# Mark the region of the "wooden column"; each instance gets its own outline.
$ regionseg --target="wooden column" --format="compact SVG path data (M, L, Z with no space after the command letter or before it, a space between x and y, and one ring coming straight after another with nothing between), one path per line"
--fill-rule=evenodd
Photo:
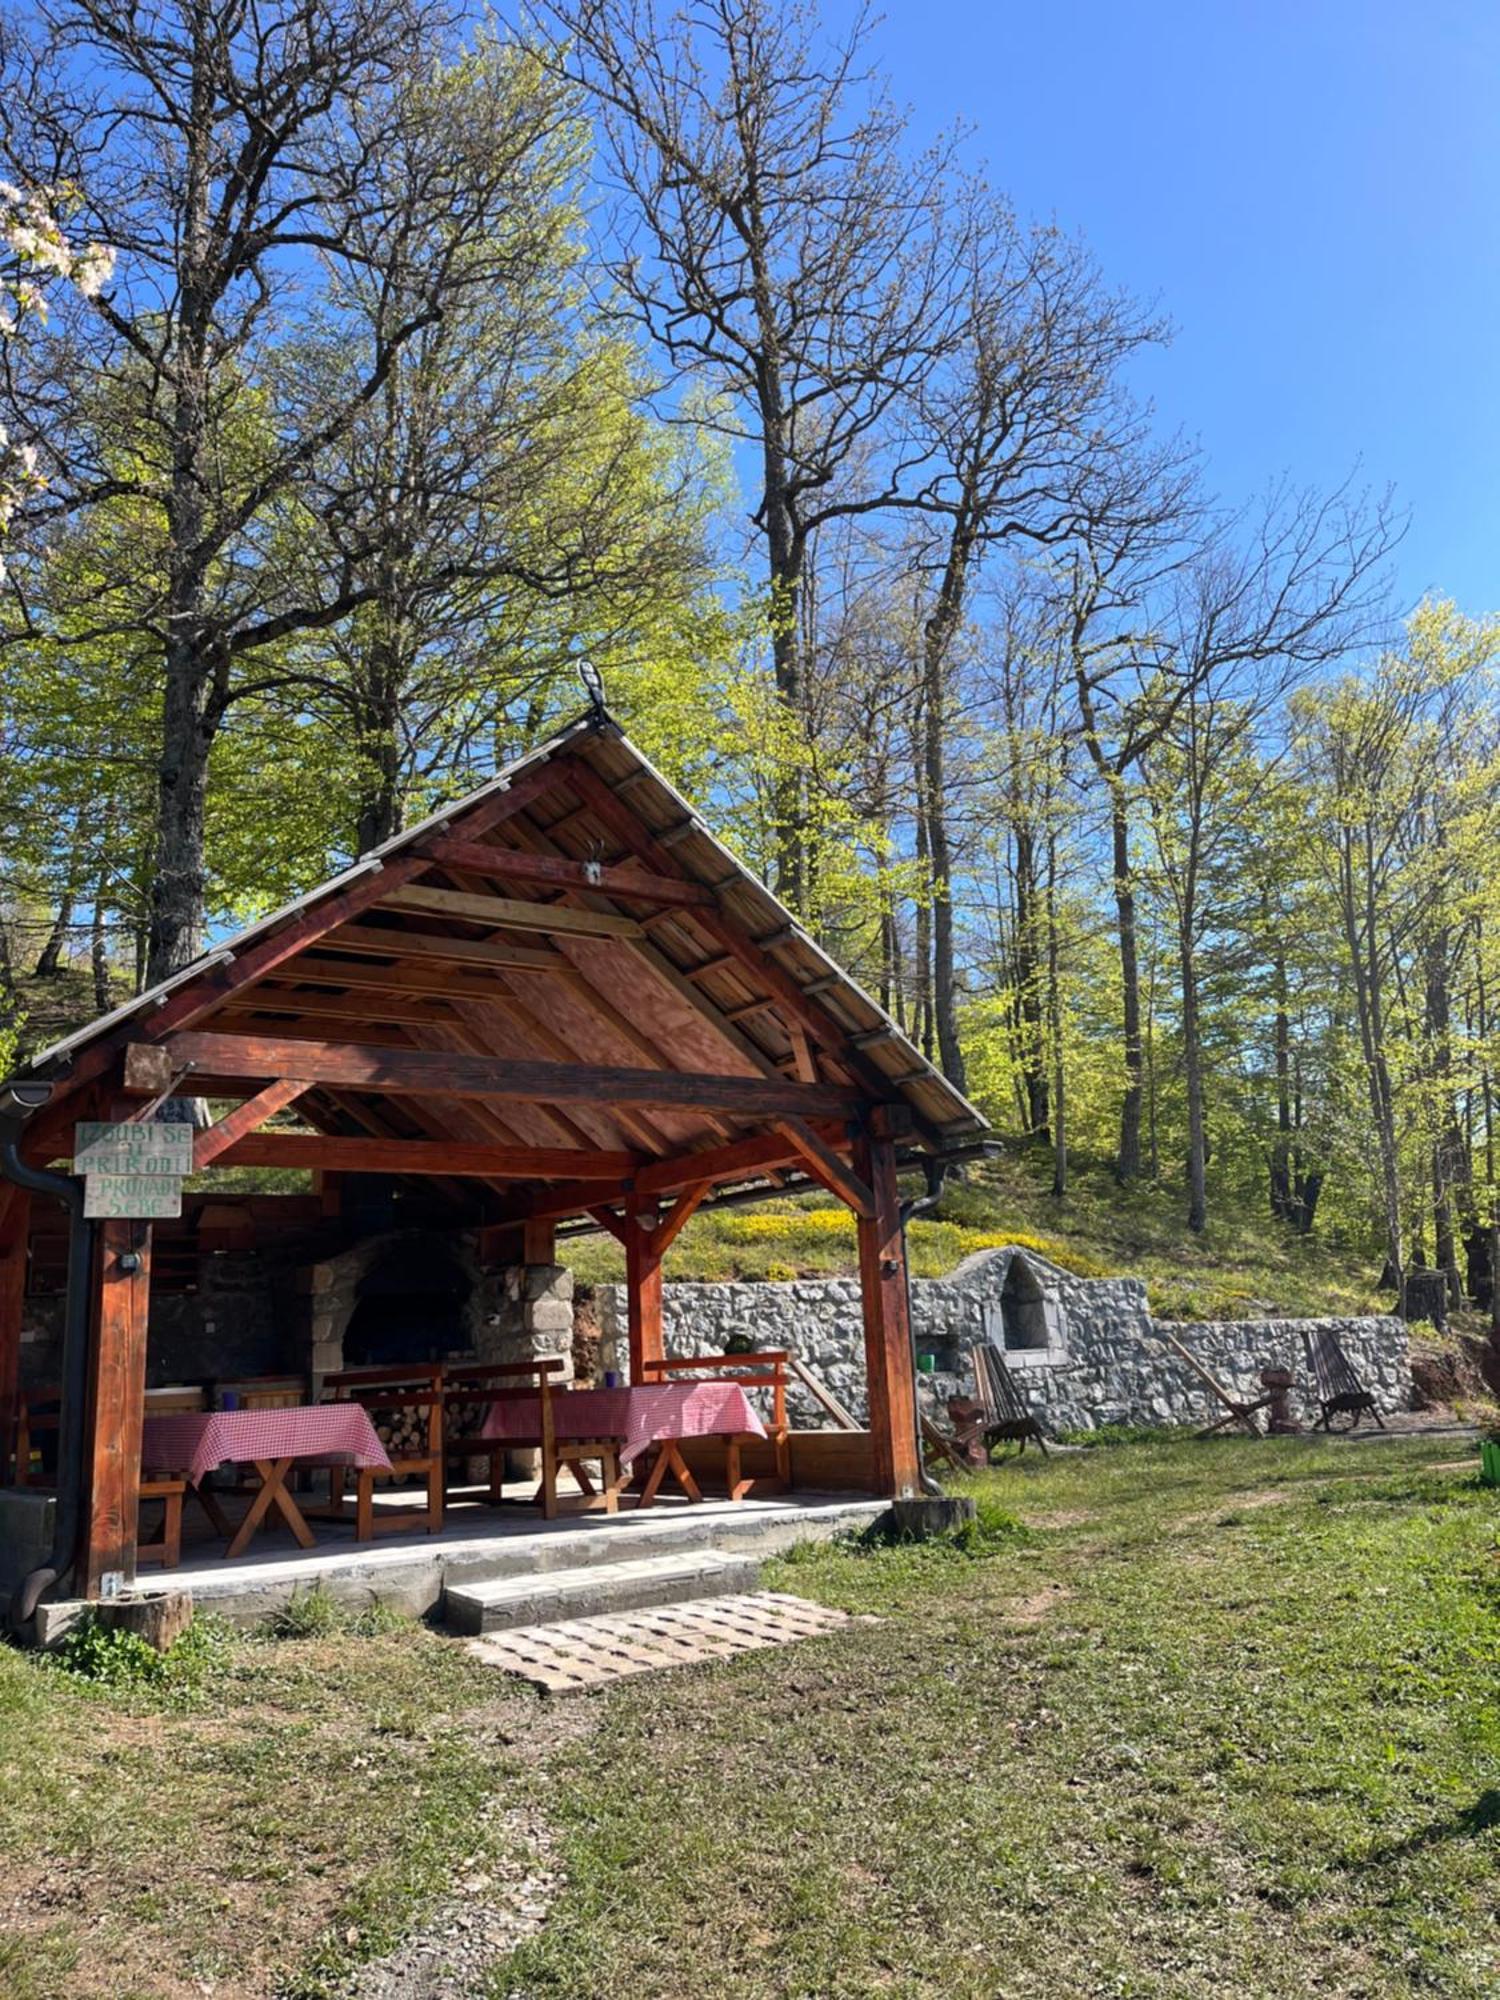
M19 1468L12 1472L19 1390L20 1348L25 1295L31 1196L27 1191L11 1186L5 1191L9 1198L0 1202L0 1485L20 1478Z
M556 1222L552 1220L530 1221L523 1223L523 1261L528 1265L552 1265L556 1263Z
M85 1501L79 1581L84 1596L98 1598L106 1575L118 1572L128 1586L135 1574L150 1278L151 1227L146 1221L108 1220L97 1224L91 1323L90 1379L84 1445Z
M662 1250L656 1229L644 1226L636 1216L627 1216L623 1233L626 1253L628 1324L631 1380L634 1385L644 1382L644 1363L664 1356L662 1309Z
M871 1191L874 1214L857 1218L872 1455L877 1492L897 1498L912 1497L920 1491L920 1467L916 1437L915 1377L894 1143L879 1133L861 1137L855 1148L855 1171Z

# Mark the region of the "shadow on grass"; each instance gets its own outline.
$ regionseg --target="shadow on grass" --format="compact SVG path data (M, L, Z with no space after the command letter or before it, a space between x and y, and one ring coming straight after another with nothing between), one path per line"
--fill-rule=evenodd
M1479 1793L1472 1804L1445 1818L1434 1821L1399 1841L1386 1844L1371 1851L1365 1858L1363 1866L1377 1866L1407 1858L1453 1840L1469 1838L1500 1827L1500 1787L1489 1787Z

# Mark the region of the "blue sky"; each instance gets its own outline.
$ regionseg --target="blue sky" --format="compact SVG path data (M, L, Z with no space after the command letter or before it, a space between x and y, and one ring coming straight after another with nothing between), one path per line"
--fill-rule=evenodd
M1299 483L1336 483L1358 460L1371 485L1393 482L1412 522L1397 562L1398 593L1409 602L1430 589L1454 596L1471 613L1500 609L1500 134L1500 4L1492 0L1035 0L889 0L875 50L921 130L960 119L976 129L969 148L1025 215L1053 218L1089 239L1111 279L1158 301L1177 329L1172 347L1142 375L1168 428L1180 424L1205 447L1213 487L1238 501L1283 471Z

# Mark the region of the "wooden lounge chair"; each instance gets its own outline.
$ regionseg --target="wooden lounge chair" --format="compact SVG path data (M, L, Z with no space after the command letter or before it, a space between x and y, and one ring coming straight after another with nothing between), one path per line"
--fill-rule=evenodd
M790 1486L790 1449L786 1402L790 1355L784 1349L743 1353L663 1357L643 1364L646 1383L727 1381L749 1392L760 1387L769 1390L770 1412L764 1428L774 1450L775 1476L749 1479L741 1473L742 1438L732 1437L726 1441L726 1491L732 1502L745 1498L753 1488L760 1493L784 1492ZM692 1500L702 1498L677 1446L669 1442L659 1447L641 1499L644 1505L653 1497L669 1469Z
M1002 1353L992 1341L976 1342L972 1350L977 1396L983 1410L982 1435L987 1454L997 1443L1018 1442L1023 1453L1028 1440L1034 1440L1045 1457L1048 1453L1045 1436L1009 1370Z
M366 1410L387 1449L391 1469L336 1466L329 1468L330 1491L328 1508L303 1508L308 1517L346 1519L345 1483L351 1472L355 1483L355 1539L370 1540L376 1533L440 1532L444 1513L444 1394L440 1364L344 1370L324 1378L324 1400L357 1400ZM426 1496L411 1507L373 1509L374 1485L391 1480L419 1480Z
M1329 1329L1304 1329L1303 1340L1314 1379L1315 1394L1321 1410L1321 1427L1330 1432L1333 1427L1332 1420L1335 1416L1350 1416L1349 1429L1356 1428L1362 1414L1368 1412L1380 1430L1385 1428L1372 1393L1364 1388L1335 1335Z

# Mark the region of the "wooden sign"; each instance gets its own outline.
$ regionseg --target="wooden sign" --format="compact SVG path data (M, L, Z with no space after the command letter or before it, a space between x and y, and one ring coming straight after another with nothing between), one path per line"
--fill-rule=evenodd
M172 1219L181 1215L181 1180L171 1175L102 1172L90 1172L85 1178L85 1216L91 1218L142 1219Z
M193 1171L194 1130L190 1124L143 1122L102 1123L82 1121L76 1127L74 1171L86 1175L175 1177L179 1179Z

